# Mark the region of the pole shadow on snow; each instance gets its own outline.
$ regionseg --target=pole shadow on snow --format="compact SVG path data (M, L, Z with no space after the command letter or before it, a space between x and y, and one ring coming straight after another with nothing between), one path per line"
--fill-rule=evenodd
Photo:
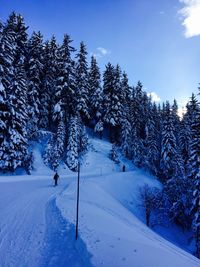
M47 227L44 240L44 245L42 253L42 257L40 267L92 267L90 260L92 255L88 252L85 244L79 237L79 241L75 241L75 226L67 222L62 216L60 211L56 205L55 199L52 200L47 203L46 214L46 223Z

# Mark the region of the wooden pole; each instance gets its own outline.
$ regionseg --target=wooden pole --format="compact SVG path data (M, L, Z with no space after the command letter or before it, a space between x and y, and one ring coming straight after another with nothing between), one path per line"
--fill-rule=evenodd
M76 241L78 238L78 226L79 212L79 192L80 178L80 162L78 162L78 173L77 188L77 202L76 217Z

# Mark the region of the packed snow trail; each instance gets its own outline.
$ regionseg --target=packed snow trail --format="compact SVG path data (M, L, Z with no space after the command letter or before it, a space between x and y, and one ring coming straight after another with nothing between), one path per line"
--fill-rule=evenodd
M46 201L54 194L60 190L48 185L47 181L33 181L27 182L23 182L1 183L0 186L1 205L0 220L0 266L4 267L21 266L21 267L30 266L34 262L37 264L39 257L39 253L42 245L41 241L44 239L45 219L45 209Z
M65 229L66 224L61 216L53 204L53 200L67 185L67 181L62 181L62 186L53 187L50 180L41 180L37 181L28 181L18 182L0 183L0 267L31 267L64 266L64 260L66 260L65 267L69 258L69 253L73 256L74 266L84 266L82 263L83 261L77 257L78 254L74 247L69 248L69 244L64 251L66 243L70 244L72 240L72 229ZM59 247L61 249L59 258L55 258L56 253L59 251ZM80 247L86 252L84 245L80 240ZM68 230L69 230L69 240L66 240L66 235L68 235ZM59 244L53 243L46 244L49 242L59 242ZM54 259L55 265L50 264ZM65 237L60 236L61 232ZM45 255L49 256L48 260Z
M92 267L90 260L91 255L87 251L86 247L82 240L79 237L78 241L75 241L75 229L74 225L66 222L63 218L60 211L57 207L54 199L47 203L46 216L47 228L44 241L44 246L42 255L42 259L38 267L53 267L57 266L62 267Z

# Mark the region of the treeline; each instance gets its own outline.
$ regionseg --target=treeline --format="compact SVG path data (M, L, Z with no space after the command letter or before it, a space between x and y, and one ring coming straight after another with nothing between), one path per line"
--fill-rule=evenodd
M23 167L30 173L32 166L32 156L29 145L31 140L37 140L42 132L49 135L44 157L45 163L55 170L63 159L71 170L77 171L79 153L87 150L87 136L85 130L85 126L92 128L101 136L108 134L111 142L120 147L125 156L133 161L136 166L147 170L158 178L164 185L163 194L166 200L170 218L185 229L193 228L195 235L197 248L196 255L200 258L200 118L200 105L194 93L188 103L186 112L181 120L177 114L178 107L176 101L171 105L168 101L161 106L155 104L143 89L141 82L134 86L129 85L127 74L121 71L120 65L114 66L109 62L106 66L102 76L95 57L91 57L91 63L87 62L87 50L85 45L82 41L78 51L73 47L71 37L65 34L62 44L58 44L54 35L49 41L44 41L41 32L34 32L30 38L27 33L27 27L21 15L12 13L5 23L0 23L0 171L14 171L19 167Z

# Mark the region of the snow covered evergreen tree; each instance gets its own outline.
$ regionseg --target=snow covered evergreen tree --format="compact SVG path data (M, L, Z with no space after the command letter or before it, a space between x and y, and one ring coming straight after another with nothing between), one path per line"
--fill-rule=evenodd
M196 242L196 255L199 259L200 257L200 204L199 206L200 200L200 105L197 101L195 97L194 96L192 97L193 101L197 103L195 110L193 110L193 114L191 114L192 121L191 122L191 137L189 145L189 147L188 178L191 183L192 197L192 207L191 212L193 216L193 226L194 234Z
M190 206L191 202L190 200L190 196L188 193L189 184L188 181L185 176L174 176L164 184L164 194L166 197L165 205L165 209L168 214L171 221L172 221L183 228L183 230L187 229L191 226L190 213Z
M60 106L61 107L61 111L64 117L64 121L67 122L69 117L74 114L76 113L76 106L75 85L75 84L74 62L71 55L75 50L71 45L72 40L71 39L69 35L65 35L63 41L62 45L59 47L58 52L58 72L56 86L56 99L55 104Z
M52 130L53 127L54 129L54 125L52 122L53 112L55 104L55 95L57 76L58 71L57 58L57 50L58 48L55 36L53 36L51 40L45 43L44 50L43 64L44 66L43 72L42 87L40 94L40 112L39 125L40 127L45 129Z
M176 100L174 99L173 105L172 106L172 110L171 110L173 122L175 128L176 136L176 137L178 136L178 132L180 127L180 122L178 114L178 105Z
M131 125L127 117L126 116L122 122L121 127L121 145L122 151L125 156L130 159L131 157L131 146L130 148L131 140Z
M151 188L148 184L145 184L144 186L140 188L140 196L142 207L144 208L145 214L146 225L149 227L151 222L152 213L156 211L160 208L160 205L161 193L159 189L155 187Z
M101 79L99 67L98 68L97 62L94 56L92 56L91 59L91 63L88 75L89 79L88 80L89 96L89 100L90 106L89 104L90 116L91 121L92 119L95 120L94 123L100 119L102 115L102 102L103 98L101 84Z
M159 146L159 134L158 130L156 126L156 111L157 111L155 106L150 105L149 112L149 117L145 127L146 131L146 145L145 162L145 166L152 174L157 176L159 172L159 159L160 155Z
M180 149L180 152L183 159L185 171L187 170L187 164L189 159L189 155L188 154L189 150L190 134L191 136L190 130L190 126L187 121L185 114L180 122L180 126L178 134L178 141Z
M42 85L43 65L43 37L40 32L33 32L33 33L28 43L27 61L26 64L28 83L28 113L29 119L27 127L28 131L28 135L29 139L33 139L37 137L38 129L39 111L40 105L41 107L40 100L40 93Z
M27 101L27 89L26 76L24 68L23 63L18 62L18 65L15 66L13 78L11 81L11 85L9 88L9 99L8 97L10 112L9 126L8 135L9 133L8 140L8 145L7 150L4 151L3 157L6 161L6 169L13 171L19 166L23 166L25 158L27 157L28 151L27 133L26 129L27 119L26 105Z
M13 75L13 69L12 65L13 61L13 49L12 45L14 41L14 36L11 29L7 27L4 27L2 23L0 26L0 169L6 169L7 164L6 159L7 161L7 156L6 158L5 154L8 148L8 124L10 117L10 111L8 99L8 89L11 83L12 73Z
M88 71L87 58L87 53L85 44L82 41L80 45L80 50L76 56L77 60L75 70L75 84L76 104L76 110L81 116L82 120L85 119L89 118L88 100L88 94L89 90L88 85Z
M166 181L174 176L180 175L183 170L183 163L180 155L180 151L177 145L177 142L175 134L175 130L173 122L173 118L170 110L170 106L168 102L166 104L164 121L163 122L162 132L161 155L160 167L162 171L162 181Z
M131 133L131 141L132 159L135 165L139 167L143 167L144 163L144 155L145 151L144 142L144 135L141 133L146 129L143 125L143 106L142 108L143 96L142 86L141 82L138 82L137 86L132 90L132 95L130 105L130 113Z
M128 77L126 73L124 72L123 71L121 82L121 98L122 108L121 127L121 140L120 140L122 151L126 157L130 158L131 152L129 144L131 143L131 132L130 113L130 108L131 94L131 90L128 81Z
M121 95L121 71L119 66L117 64L116 68L109 63L108 63L105 71L103 77L104 84L103 85L103 107L104 113L103 118L104 122L108 125L110 132L110 138L111 142L119 142L119 137L121 122L123 115L123 111Z
M7 171L14 171L18 166L23 166L25 158L27 157L27 149L28 149L26 128L27 116L26 112L27 90L27 83L26 74L24 69L24 65L26 46L26 36L27 38L26 29L22 17L13 13L9 17L9 18L5 26L1 40L1 45L3 45L3 51L1 55L3 60L1 71L2 75L1 84L2 82L1 90L3 97L3 106L4 111L0 114L4 116L4 130L1 139L1 145L0 154L1 156L0 169Z
M68 136L68 140L66 158L66 163L69 168L74 171L77 171L78 165L79 155L80 137L80 122L78 117L71 117L69 123L69 127L68 132L69 132Z
M142 137L142 133L144 130L142 126L143 126L143 122L142 111L143 107L142 106L143 98L142 100L143 94L142 87L143 87L141 82L139 81L137 85L132 92L132 97L131 104L130 108L131 108L130 112L131 120L131 124L135 126L133 127L136 127L136 133L137 137L141 138Z
M102 138L104 127L103 122L100 118L99 120L95 126L94 131L98 133L99 133L99 136L101 140Z
M56 171L62 158L63 158L65 146L66 138L66 131L65 124L63 119L61 119L59 123L57 132L56 137L55 143L53 149L53 160L52 164L53 170L55 170Z

